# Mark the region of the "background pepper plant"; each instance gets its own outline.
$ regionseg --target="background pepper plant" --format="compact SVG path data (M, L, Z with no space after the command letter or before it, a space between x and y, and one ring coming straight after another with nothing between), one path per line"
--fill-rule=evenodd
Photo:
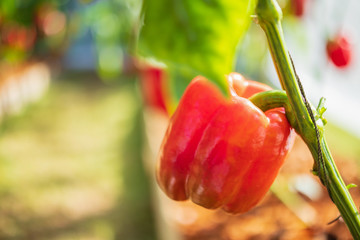
M338 208L354 239L360 239L360 219L357 208L352 199L345 184L340 176L327 145L324 135L326 121L322 116L325 110L324 104L321 100L316 110L307 99L305 92L290 55L286 47L281 26L282 12L276 1L267 0L251 1L229 1L204 1L193 3L193 1L145 1L143 8L144 24L140 35L139 48L139 53L146 57L151 57L166 64L170 77L171 94L173 98L168 104L168 108L173 112L187 85L197 75L202 75L212 81L226 94L226 83L224 75L231 72L234 60L235 47L245 31L252 16L265 32L278 76L283 90L259 93L252 97L252 102L264 111L274 108L282 107L286 109L289 122L308 147L314 159L313 173L319 177L322 183L327 189L329 196ZM174 140L169 135L163 145L163 149ZM175 123L178 116L177 111L171 121ZM203 185L200 192L207 191L207 186ZM202 11L198 11L197 3L201 5ZM193 189L194 184L190 184L188 188ZM194 201L200 203L203 201L198 199ZM160 173L161 180L161 171L166 171L161 168ZM181 101L179 108L183 107ZM168 187L163 187L168 191Z

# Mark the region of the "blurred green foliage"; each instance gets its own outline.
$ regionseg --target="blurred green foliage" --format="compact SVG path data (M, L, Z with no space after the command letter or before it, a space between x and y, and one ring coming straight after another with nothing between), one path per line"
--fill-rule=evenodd
M15 63L24 61L30 58L47 56L53 54L61 49L60 47L65 41L67 23L67 19L65 13L68 4L71 0L58 1L60 0L29 0L25 1L19 0L0 0L0 61L5 62Z
M326 136L330 148L334 154L336 161L336 157L340 157L349 160L353 160L360 164L360 148L359 150L360 142L360 138L352 133L344 129L341 125L330 122L326 126Z
M85 29L90 28L95 41L97 54L97 69L100 75L103 79L116 79L122 73L125 55L130 53L135 46L136 40L136 31L139 20L141 5L141 0L103 0L101 1L96 1L91 4L85 6L80 12L82 23L81 29Z

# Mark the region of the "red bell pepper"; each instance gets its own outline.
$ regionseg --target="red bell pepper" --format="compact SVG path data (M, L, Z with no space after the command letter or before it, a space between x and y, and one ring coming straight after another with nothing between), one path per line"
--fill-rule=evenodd
M225 98L218 88L209 81L203 77L196 77L189 85L180 101L177 109L172 117L162 144L157 169L157 180L163 191L171 198L175 200L185 200L190 198L194 202L209 209L222 208L229 213L239 213L246 212L257 204L269 189L277 174L292 143L292 130L287 120L283 109L279 108L263 112L250 102L247 98L255 93L272 89L266 85L245 79L240 74L232 73L228 76L230 99Z

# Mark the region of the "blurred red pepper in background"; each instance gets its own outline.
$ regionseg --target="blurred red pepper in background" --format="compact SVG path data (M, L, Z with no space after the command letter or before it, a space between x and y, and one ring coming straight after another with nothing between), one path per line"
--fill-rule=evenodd
M298 17L302 17L304 14L305 10L306 0L292 0L291 3L292 8L295 15L296 16Z
M350 64L352 57L352 46L349 41L348 37L342 34L337 34L334 38L327 41L326 48L327 55L331 62L336 66L340 68L342 68L346 67Z
M144 102L148 105L157 109L164 113L169 114L166 107L165 92L164 88L165 83L166 75L165 71L161 68L149 65L144 64L141 68L140 72L141 84L143 94Z
M276 176L292 143L292 130L287 120L283 109L274 109L263 112L247 99L255 93L272 89L266 85L245 79L239 73L231 73L228 78L231 99L226 99L215 85L203 77L197 77L190 83L181 99L177 109L171 119L160 152L160 157L157 167L157 176L158 182L165 193L174 200L185 200L189 198L194 202L204 207L212 209L221 207L226 211L232 213L239 213L246 212L257 204L268 191Z
M22 51L26 51L30 49L34 46L36 38L36 34L37 34L35 29L36 28L23 26L16 23L9 23L11 24L7 24L2 27L2 36L1 36L3 44L8 46Z

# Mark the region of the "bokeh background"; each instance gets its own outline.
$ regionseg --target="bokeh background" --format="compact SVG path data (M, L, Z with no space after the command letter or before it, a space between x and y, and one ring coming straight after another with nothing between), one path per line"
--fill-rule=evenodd
M167 199L158 189L154 179L154 167L157 154L168 120L161 86L168 81L166 70L136 54L136 44L142 22L140 17L142 0L0 0L0 239L8 240L43 239L70 240L74 239L105 240L239 239L349 239L349 234L341 219L327 226L327 223L339 216L337 211L319 182L311 173L312 161L310 154L300 139L296 139L294 147L270 192L258 207L242 216L231 216L220 211L208 211L187 202L178 204ZM283 26L287 44L292 54L300 77L311 101L316 105L322 95L327 98L327 136L330 147L346 183L359 183L360 150L359 93L359 15L360 5L357 1L313 0L302 1L282 0L278 1L284 12ZM237 50L235 69L247 77L279 88L278 82L263 33L255 23L251 23ZM345 68L336 67L326 56L326 42L340 32L345 33L351 43L352 59ZM357 205L360 201L359 190L355 188L351 190ZM304 7L300 12L296 2L302 2Z

